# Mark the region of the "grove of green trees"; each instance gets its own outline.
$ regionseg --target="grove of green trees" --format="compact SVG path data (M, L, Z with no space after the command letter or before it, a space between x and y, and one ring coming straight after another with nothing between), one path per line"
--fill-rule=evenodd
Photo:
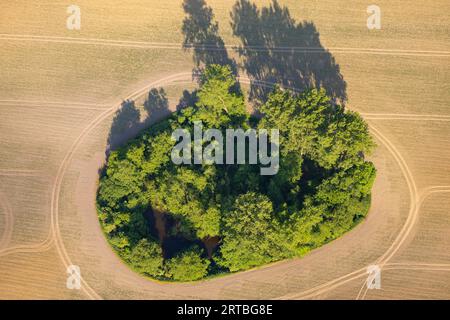
M247 111L245 98L230 67L210 64L204 71L196 97L191 104L148 129L120 149L111 152L100 180L97 197L97 207L100 221L109 242L123 260L139 273L161 280L190 281L221 273L241 271L279 260L300 256L338 237L356 225L367 214L370 204L371 189L376 173L374 165L364 159L375 147L365 122L359 114L333 103L323 90L314 89L301 93L275 88L264 103L258 107L260 116L253 116ZM175 129L183 128L192 132L194 121L202 121L204 128L226 129L231 128L280 129L280 165L277 175L261 175L259 165L243 164L188 164L175 165L171 159L171 151L176 143L170 136ZM162 218L164 236L156 221Z

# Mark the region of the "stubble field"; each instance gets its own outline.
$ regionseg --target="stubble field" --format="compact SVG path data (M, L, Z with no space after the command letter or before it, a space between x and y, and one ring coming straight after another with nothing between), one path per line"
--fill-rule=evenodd
M66 30L68 1L41 1L38 5L27 1L11 1L0 4L0 63L2 74L0 81L0 298L112 299L116 298L181 299L241 298L254 299L347 299L450 298L450 26L448 22L449 1L416 1L408 6L401 1L378 1L382 14L382 29L369 31L366 26L368 1L279 1L296 21L311 20L320 34L320 42L332 54L346 83L347 107L361 112L368 122L378 146L372 157L378 172L373 191L372 207L366 220L344 236L312 252L303 258L280 262L266 267L199 282L183 284L157 283L133 273L113 252L101 231L95 208L95 196L99 169L103 162L113 119L123 100L134 99L141 112L142 122L147 114L141 106L151 88L163 88L171 111L175 110L184 89L196 88L192 78L192 50L183 50L181 27L184 16L182 1L79 1L83 22L80 31ZM239 45L239 39L233 36L229 13L235 1L217 0L206 2L213 10L229 54L240 61L230 45ZM366 290L366 268L374 263L382 268L381 290ZM68 290L66 267L73 264L80 267L83 280L81 290ZM117 133L117 140L122 141L135 132L131 130ZM148 125L164 115L150 110ZM249 80L245 70L239 70L245 89ZM258 7L270 5L270 1L254 1Z

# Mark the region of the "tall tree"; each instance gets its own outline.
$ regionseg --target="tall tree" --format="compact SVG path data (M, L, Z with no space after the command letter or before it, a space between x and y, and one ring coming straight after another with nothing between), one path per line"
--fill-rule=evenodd
M279 259L285 255L280 244L277 241L278 224L273 215L273 209L271 201L264 195L251 192L239 196L236 200L233 209L224 215L223 220L223 241L220 250L223 260L219 263L233 271L243 270Z

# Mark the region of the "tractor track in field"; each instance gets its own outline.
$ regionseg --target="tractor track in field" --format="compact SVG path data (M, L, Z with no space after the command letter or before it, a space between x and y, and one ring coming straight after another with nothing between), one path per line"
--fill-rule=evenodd
M425 188L417 199L414 205L414 213L408 217L408 220L411 216L411 221L405 223L404 227L397 238L398 242L396 245L395 241L388 250L375 264L379 266L381 270L385 267L388 262L395 254L399 250L402 245L407 239L412 230L412 229L416 222L419 215L420 209L424 201L430 196L435 193L450 193L450 186L430 186L432 187ZM368 287L364 283L361 288L356 298L358 300L364 299L368 291Z
M440 57L450 57L450 51L430 50L414 50L394 49L372 48L329 47L328 49L317 47L305 47L283 46L270 47L260 46L244 46L227 44L222 48L212 45L203 45L187 44L183 46L177 43L152 42L144 41L118 40L91 38L73 37L51 36L30 35L24 34L0 34L0 40L19 41L25 41L68 44L89 45L119 47L125 48L148 49L167 49L171 50L194 49L199 49L212 51L237 50L241 48L251 51L259 51L263 52L268 51L276 53L314 53L319 54L326 53L330 50L334 53L359 54L405 56Z
M111 108L106 109L89 123L76 138L60 165L52 187L51 210L51 236L40 245L37 245L34 250L43 250L54 244L62 261L66 267L72 263L64 245L59 224L59 198L61 189L62 181L70 163L77 149L84 139L95 127L114 113L122 105L119 103ZM410 210L406 221L402 229L392 244L388 249L377 261L381 266L391 266L388 262L401 246L409 234L417 218L418 209L417 205L418 199L418 192L412 175L404 159L392 142L388 139L376 128L370 125L370 128L375 137L382 142L393 156L400 168L406 180L410 195ZM366 275L366 268L364 267L315 287L299 293L291 293L277 298L282 299L304 299L313 297L326 292L355 279ZM151 88L161 86L177 80L192 80L192 76L191 72L184 72L171 75L151 83L137 90L124 99L136 99ZM102 298L89 285L82 277L82 289L87 296L92 299L98 299ZM365 114L366 118L377 120L381 117L386 120L389 116L396 120L399 115L391 114ZM414 118L421 120L427 120L446 119L450 117L446 116L414 115ZM244 83L250 83L250 79L243 77L238 78ZM413 117L412 115L401 115L403 117L409 119ZM6 250L20 250L21 248L16 247ZM435 268L446 268L446 266L436 265ZM27 252L27 248L23 247L23 252ZM0 251L0 257L5 251ZM28 250L33 250L29 245ZM258 81L252 80L254 84ZM399 265L398 268L403 267Z
M104 111L88 124L75 140L69 150L66 154L60 165L56 176L53 183L51 203L51 223L57 250L62 261L66 268L72 264L69 256L65 248L61 234L59 223L59 199L62 181L70 163L78 147L89 132L99 124L110 116L121 107L122 103L121 102L116 105ZM191 77L192 73L182 73L174 74L153 82L139 89L127 96L124 100L130 99L132 100L136 99L146 92L151 88L161 86L167 83L181 78L183 79L187 76ZM88 297L92 299L102 299L91 286L81 277L81 288Z

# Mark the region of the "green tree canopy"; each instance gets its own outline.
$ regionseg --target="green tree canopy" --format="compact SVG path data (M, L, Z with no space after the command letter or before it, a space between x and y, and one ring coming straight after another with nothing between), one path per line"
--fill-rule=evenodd
M285 253L281 243L277 242L277 232L279 232L278 222L274 216L272 204L270 200L267 196L251 192L239 196L236 200L232 210L226 213L223 218L223 243L220 250L223 259L220 263L231 271L245 270L255 266L261 265L285 257Z
M365 121L357 114L331 102L324 90L314 89L298 93L276 87L260 107L261 117L251 116L246 110L245 98L230 68L226 66L211 65L206 67L201 79L196 102L146 130L139 136L120 149L112 151L101 177L97 197L97 205L101 224L109 241L118 254L138 272L160 279L184 281L197 280L218 272L232 272L251 268L290 257L301 256L348 231L366 216L369 209L371 190L377 170L366 158L375 146ZM211 128L221 130L224 136L227 128L280 130L280 169L276 175L264 176L260 174L260 166L248 163L240 165L220 164L174 164L171 160L171 152L176 142L171 137L173 131L180 128L192 133L195 121L201 121L205 130ZM165 219L157 222L154 212L160 212Z
M157 277L162 275L163 257L161 248L158 243L148 240L144 238L139 241L132 249L128 259L129 263L138 271L147 275Z
M201 257L201 250L197 247L193 247L166 261L166 266L167 270L166 272L169 277L179 281L189 281L201 279L207 275L207 271L210 261L207 259Z

